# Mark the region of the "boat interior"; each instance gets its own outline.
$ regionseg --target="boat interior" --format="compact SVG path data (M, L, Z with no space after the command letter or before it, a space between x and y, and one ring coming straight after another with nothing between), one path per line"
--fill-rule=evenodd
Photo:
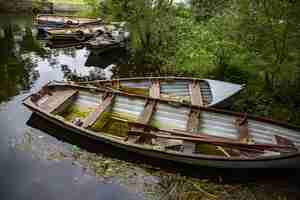
M166 150L181 153L188 155L203 155L226 158L244 158L242 159L279 155L297 151L300 144L300 135L298 130L249 118L245 115L239 116L218 112L208 109L202 109L172 102L158 100L151 98L144 98L134 95L107 92L103 90L98 90L94 88L57 85L44 86L41 91L33 95L24 102L26 104L33 104L46 114L51 114L66 122L91 131L99 136L103 135L133 144L141 145L155 149ZM181 91L187 91L188 82L182 82L177 89ZM140 86L146 90L148 82L141 82ZM167 86L160 84L164 91L169 91Z
M195 105L203 106L207 106L213 102L213 97L211 89L208 82L204 80L195 81L189 80L179 80L169 79L162 80L156 79L152 80L148 79L143 79L141 80L122 80L110 82L101 82L95 83L95 85L109 87L122 91L126 93L148 96L155 98L170 99L177 101L188 103L191 103Z

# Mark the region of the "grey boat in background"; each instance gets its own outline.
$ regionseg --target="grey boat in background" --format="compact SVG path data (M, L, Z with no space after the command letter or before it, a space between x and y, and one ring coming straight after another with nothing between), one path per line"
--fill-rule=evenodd
M41 27L50 27L57 28L76 27L94 24L99 24L103 21L102 20L101 18L86 18L74 16L53 15L45 14L40 14L36 16L35 16L34 20L35 24Z
M194 105L208 107L217 105L221 106L228 103L229 98L236 94L243 89L244 85L237 84L215 80L205 79L201 79L185 77L138 77L136 78L125 78L109 80L101 80L82 82L76 82L75 84L83 85L88 86L93 86L101 88L108 88L121 91L127 93L137 94L154 98L159 98L169 100L177 101Z
M41 117L76 134L89 137L99 142L104 142L127 151L137 153L146 157L150 157L189 164L197 166L203 166L223 168L298 168L300 161L300 128L298 127L264 118L250 116L243 113L237 113L218 109L189 105L180 103L174 104L166 100L130 94L92 87L78 86L53 82L44 86L39 92L35 93L24 99L23 104Z

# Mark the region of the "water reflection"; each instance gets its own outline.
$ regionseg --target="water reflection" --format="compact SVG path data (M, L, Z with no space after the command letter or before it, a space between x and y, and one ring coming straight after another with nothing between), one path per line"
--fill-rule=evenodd
M25 139L27 134L32 129L27 126L26 122L29 118L31 113L22 105L22 99L26 97L29 93L36 91L44 84L52 80L63 80L66 75L62 69L67 66L71 71L75 71L82 75L94 67L84 67L85 63L90 53L85 49L78 50L73 48L57 49L51 49L46 47L45 42L36 40L36 32L32 27L31 18L12 16L0 16L0 104L0 125L1 129L0 134L0 191L1 199L40 199L51 200L60 198L65 199L108 199L141 199L131 194L118 184L108 183L102 183L93 176L87 175L80 166L75 166L70 162L50 162L46 159L34 158L31 152L27 151L20 151L15 148L15 142ZM53 138L44 134L45 138L50 139L45 143L51 145L56 145L57 141ZM42 147L37 147L36 152L41 152ZM62 146L69 146L62 143Z
M10 97L15 96L19 94L21 90L29 90L34 81L40 76L36 70L35 72L36 63L29 57L24 56L24 54L28 49L28 42L32 36L31 31L27 31L31 27L25 27L26 30L24 34L22 31L22 28L12 24L4 24L1 28L2 32L2 36L0 39L0 97L0 102L9 100ZM40 46L37 44L35 46L31 45L41 54L42 52Z

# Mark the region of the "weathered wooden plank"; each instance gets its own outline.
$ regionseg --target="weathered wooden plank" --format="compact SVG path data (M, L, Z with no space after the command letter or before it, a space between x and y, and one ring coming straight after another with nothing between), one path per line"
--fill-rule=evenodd
M199 81L195 81L193 80L189 85L190 94L191 98L191 104L193 105L200 106L204 106L203 98L201 92L200 83Z
M139 117L138 122L144 124L148 124L150 121L156 105L156 101L150 100L148 100L145 106L141 116Z
M149 90L150 96L150 97L155 98L160 98L160 84L159 80L153 80L151 85L150 88L150 92Z
M197 110L191 109L187 123L187 127L186 130L191 132L196 131L197 131L197 129L199 126L200 121L199 118L200 110Z
M114 96L110 95L106 97L102 103L98 106L94 112L93 112L85 119L83 124L82 127L86 128L94 124L101 114L109 107L112 102Z
M49 94L44 95L37 103L37 105L47 112L51 113L52 112L56 110L59 107L65 102L75 96L79 92L76 90L58 90L52 95L47 95Z

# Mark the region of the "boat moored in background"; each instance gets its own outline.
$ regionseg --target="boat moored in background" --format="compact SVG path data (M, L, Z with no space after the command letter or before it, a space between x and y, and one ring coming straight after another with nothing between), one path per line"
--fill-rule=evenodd
M229 102L230 98L243 89L244 85L237 84L215 80L184 77L173 77L147 77L125 78L109 80L104 80L81 82L76 82L76 84L94 86L102 88L109 88L129 93L137 94L145 96L149 96L153 98L159 98L187 103L194 105L203 106L208 107L217 105L221 106Z

